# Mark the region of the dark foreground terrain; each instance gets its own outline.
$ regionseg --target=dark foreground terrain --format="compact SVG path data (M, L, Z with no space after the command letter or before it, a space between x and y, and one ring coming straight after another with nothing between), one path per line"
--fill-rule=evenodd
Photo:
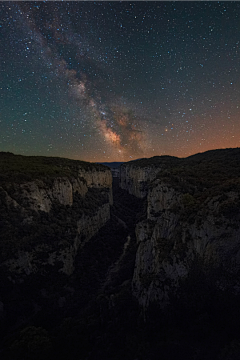
M240 359L240 280L239 276L240 262L236 253L240 250L238 239L240 204L240 149L228 149L196 155L187 159L167 158L142 159L134 163L139 169L164 162L165 170L158 173L152 181L142 185L149 188L148 197L139 198L120 188L117 178L113 183L113 204L110 208L110 215L89 240L87 234L95 226L89 219L97 214L108 202L108 192L104 184L103 188L90 187L83 178L81 182L89 187L85 196L75 193L71 205L65 205L54 198L49 212L33 209L25 193L20 193L19 186L39 179L44 190L51 187L56 178L62 176L73 184L78 170L74 163L62 163L58 158L55 169L44 162L44 158L38 159L38 164L34 167L34 157L26 166L24 157L14 159L14 165L10 165L13 155L2 153L0 163L0 243L1 252L0 281L1 359L12 360L38 359L135 360L180 359L198 360L202 359L231 360ZM82 236L80 231L84 232L72 266L73 240ZM181 266L188 270L176 280L175 270ZM88 230L79 230L79 221L83 216ZM168 297L167 305L162 305L160 294L167 293ZM103 223L102 213L94 221ZM166 201L158 193L169 194ZM14 185L13 176L17 172L17 185ZM183 242L182 227L186 235ZM164 228L165 239L160 232ZM142 304L148 298L148 306ZM211 223L211 232L206 226ZM197 243L196 250L191 243ZM80 168L88 165L80 163Z

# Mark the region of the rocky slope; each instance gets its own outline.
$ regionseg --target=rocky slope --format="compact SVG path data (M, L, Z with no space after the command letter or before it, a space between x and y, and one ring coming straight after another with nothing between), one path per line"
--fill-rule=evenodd
M1 255L2 259L0 267L9 273L9 278L13 281L23 281L26 276L32 273L46 273L51 268L69 275L74 270L74 260L79 247L93 236L110 218L110 206L112 202L112 178L111 171L106 167L99 165L64 159L37 157L26 157L5 153L0 153L0 162L1 236Z
M155 157L152 165L150 158L148 167L149 171L147 178L146 164L128 164L124 167L122 185L125 181L127 167L128 181L128 191L140 197L147 195L147 219L137 224L136 231L138 244L132 288L134 294L143 308L147 308L151 303L157 303L162 309L171 303L171 299L182 296L183 289L188 289L196 274L195 285L198 281L197 276L202 273L207 286L212 286L218 291L222 292L226 291L238 295L240 291L240 186L239 178L240 172L240 149L211 152L185 159L174 160L174 165L170 158L165 170L159 157L159 166L157 166ZM133 188L134 184L138 184L140 175L145 179L145 190L140 186Z

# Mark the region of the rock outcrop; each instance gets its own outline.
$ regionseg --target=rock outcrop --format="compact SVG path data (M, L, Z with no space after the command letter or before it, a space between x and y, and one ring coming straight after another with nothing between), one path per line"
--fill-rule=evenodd
M149 165L148 171L136 163L128 164L124 169L121 183L129 192L141 197L147 194L147 218L136 225L136 234L138 243L132 287L133 293L143 308L148 308L150 304L157 303L162 309L171 303L172 299L179 297L187 286L191 286L191 281L196 285L198 278L197 274L202 273L207 284L216 288L216 291L227 291L233 294L240 294L240 199L239 166L240 152L238 148L233 155L230 150L222 163L222 152L205 154L180 160L178 164L164 168L151 170L154 166ZM139 180L144 180L145 188L141 188ZM204 155L206 158L203 162L202 159Z
M74 264L75 258L80 247L84 245L84 243L93 237L97 233L100 228L106 224L110 217L110 213L109 204L107 203L100 207L94 215L90 216L82 215L80 219L77 222L77 234L73 240L69 243L61 239L58 241L58 247L47 244L44 242L35 246L30 250L19 250L14 257L2 262L1 266L9 271L11 279L15 282L15 279L23 281L27 275L39 273L43 274L48 272L51 267L53 272L56 265L59 272L70 276L74 270ZM41 257L43 253L45 253L45 258Z
M226 291L230 286L233 292L239 292L240 286L239 276L240 264L240 241L239 214L233 218L227 218L220 212L225 203L239 203L239 194L234 192L225 193L225 200L221 200L221 195L206 199L204 204L187 204L183 201L188 197L172 188L170 184L165 184L158 180L148 195L148 218L137 225L136 233L139 244L136 259L136 264L132 286L134 295L138 298L140 304L144 307L155 301L164 308L169 302L170 296L175 296L178 292L181 285L188 277L195 266L198 262L207 276L212 277L217 273L216 285Z
M71 274L74 269L74 260L80 246L90 239L110 219L110 206L112 202L112 177L110 169L102 165L64 159L57 159L55 164L54 158L34 158L20 157L12 155L2 154L3 167L5 163L6 173L0 178L1 222L2 226L1 234L2 261L0 266L8 272L12 281L24 280L27 275L38 273L43 274L49 272L49 267L65 274ZM43 166L43 162L49 162L45 167L45 172L39 173L38 167ZM18 168L19 162L24 162L20 172ZM57 167L55 175L51 173L53 166ZM7 178L6 174L11 171L13 176ZM36 173L30 173L31 166ZM8 163L3 161L7 157Z
M99 168L95 169L94 167L85 169L79 166L77 176L58 176L50 180L46 178L36 179L32 181L14 182L14 179L9 180L7 184L0 186L0 190L4 192L8 203L14 203L19 205L20 207L37 211L41 210L42 211L49 212L54 201L58 201L60 204L72 206L73 202L73 194L77 192L84 197L86 194L89 188L104 189L108 189L109 197L109 203L112 204L112 178L111 171L106 167Z
M166 156L161 157L157 156L150 159L143 159L136 161L131 161L127 163L122 164L120 168L120 187L125 190L126 190L131 194L139 198L143 198L147 195L150 182L155 179L158 173L164 170L173 163L177 163L180 159L172 157Z
M66 206L67 205L71 206L73 202L73 196L74 192L79 192L80 195L84 197L88 190L88 188L85 179L80 177L68 179L67 177L58 177L54 179L52 184L48 184L43 180L38 180L16 184L13 181L11 184L11 196L9 195L7 186L7 190L1 187L0 190L5 193L6 198L8 203L9 204L14 202L16 206L18 205L23 208L27 209L31 209L37 211L41 210L42 211L49 212L51 208L54 201L57 201L61 204Z

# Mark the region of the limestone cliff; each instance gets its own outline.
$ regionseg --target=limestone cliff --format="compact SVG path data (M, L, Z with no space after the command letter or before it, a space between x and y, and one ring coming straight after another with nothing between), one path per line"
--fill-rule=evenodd
M99 164L94 164L65 159L53 158L25 157L10 155L0 155L1 164L0 185L1 191L5 192L6 197L8 197L10 202L14 201L24 208L49 212L54 201L58 201L61 205L72 205L73 201L73 194L77 192L84 197L89 188L108 189L109 195L109 201L112 205L112 175L108 168Z
M233 291L239 291L240 283L238 278L240 267L240 241L239 214L233 218L227 218L220 212L225 203L239 203L239 194L235 192L225 193L225 200L221 199L221 194L205 200L204 204L198 204L194 206L190 204L184 204L184 200L188 197L172 188L171 185L156 181L155 187L148 194L148 218L137 226L136 232L139 243L136 259L136 264L133 281L133 292L140 302L145 308L151 302L156 301L164 307L169 301L170 296L176 294L182 281L188 277L192 267L199 261L207 276L217 270L218 274L217 284L222 290L231 287Z
M143 159L122 164L120 168L120 187L125 190L126 190L131 194L139 198L143 198L147 195L150 182L155 179L157 174L173 163L180 161L180 159L172 157L164 156L161 157L157 156L150 159Z
M84 243L93 237L102 226L106 224L110 217L110 213L109 204L107 203L99 207L95 215L87 216L83 214L77 222L77 230L76 235L70 242L66 239L59 239L58 244L48 244L43 239L42 243L37 244L30 249L22 249L18 250L14 257L12 257L2 262L1 266L9 272L11 280L15 282L20 280L23 281L27 275L39 273L43 275L49 273L49 270L54 271L54 267L57 267L58 272L70 275L74 270L74 263L76 255L80 247L84 245ZM43 252L46 255L43 257Z
M212 153L205 155L206 159L199 161L199 157L182 160L179 164L160 171L152 182L149 182L146 190L147 196L147 218L136 226L136 234L138 242L134 274L132 284L132 290L141 305L146 309L151 303L156 302L163 308L170 304L172 299L180 296L186 283L190 282L196 272L202 272L207 282L220 291L229 291L233 294L239 294L240 290L240 197L239 168L240 153L239 149L233 153L229 153L223 167L221 157L223 152L217 153L214 158ZM131 171L128 167L128 174L136 178L131 183L136 185L139 179L140 169ZM134 194L139 195L144 193L137 186ZM129 186L129 192L132 192L133 187Z
M112 177L110 169L104 166L65 159L37 157L24 157L3 153L0 157L1 165L0 178L1 242L1 253L2 261L0 266L8 272L11 279L23 279L27 275L39 272L43 274L49 271L49 267L65 274L71 274L74 268L74 260L80 246L94 235L110 219L110 206L112 202Z
M79 192L83 197L87 193L88 189L85 179L80 177L74 178L60 177L56 177L51 184L47 183L44 179L31 181L18 184L13 181L3 188L2 186L0 189L3 193L4 191L8 204L15 202L15 206L19 206L23 209L29 210L30 209L37 211L41 210L42 211L49 212L54 201L58 201L61 205L72 205L73 201L73 196L74 192Z

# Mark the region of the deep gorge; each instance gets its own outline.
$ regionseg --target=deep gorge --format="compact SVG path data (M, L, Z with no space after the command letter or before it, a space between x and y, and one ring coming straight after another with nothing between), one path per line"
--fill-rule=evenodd
M112 179L110 169L105 166L55 158L20 157L5 153L1 154L0 198L1 202L1 264L0 268L1 284L1 357L8 359L46 359L50 358L89 359L237 359L240 353L239 272L240 266L239 205L240 149L227 149L198 154L189 158L157 157L121 164L121 177Z

